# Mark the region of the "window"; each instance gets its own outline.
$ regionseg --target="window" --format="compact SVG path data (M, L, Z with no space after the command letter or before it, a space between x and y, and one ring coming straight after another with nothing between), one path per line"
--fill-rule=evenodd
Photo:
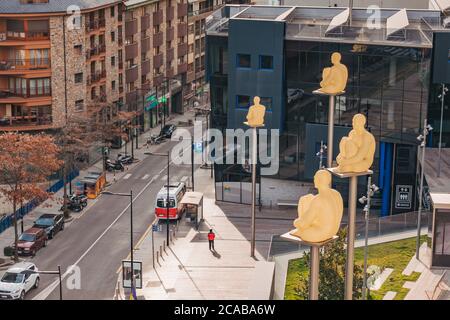
M115 56L112 56L111 59L111 66L115 66Z
M237 67L240 68L250 68L251 66L251 56L248 54L238 54L237 57Z
M111 17L115 17L115 7L114 6L110 8L110 15Z
M271 56L262 55L261 54L259 63L260 63L259 67L260 69L271 70L273 69L273 57Z
M272 110L272 98L270 97L260 97L260 104L264 105L266 107L266 111L269 112L273 111Z
M245 109L249 108L250 104L250 96L242 95L238 95L237 98L237 108Z
M76 73L75 76L75 83L82 83L83 81L83 73Z
M115 33L113 30L111 33L111 42L115 42Z
M80 44L76 45L75 44L74 48L77 53L78 54L82 54L82 45Z
M75 101L75 111L79 112L84 110L84 100L79 100Z
M113 91L116 90L116 82L114 79L111 83L111 87Z

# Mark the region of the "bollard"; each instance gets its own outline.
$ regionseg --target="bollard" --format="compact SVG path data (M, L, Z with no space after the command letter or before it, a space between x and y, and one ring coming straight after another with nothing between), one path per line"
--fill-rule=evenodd
M162 259L162 246L160 246L160 256Z
M156 255L157 264L160 265L159 261L159 257L158 252L157 250Z
M163 249L164 253L166 253L167 255L166 250L166 243L164 239L163 244Z

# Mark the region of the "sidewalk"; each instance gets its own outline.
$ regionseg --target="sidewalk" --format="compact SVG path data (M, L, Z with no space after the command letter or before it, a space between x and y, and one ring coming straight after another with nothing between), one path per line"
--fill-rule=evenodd
M143 289L137 290L137 295L147 300L164 299L174 299L178 300L189 299L235 299L244 300L248 299L256 261L264 261L263 257L256 250L256 260L250 257L250 243L246 238L215 203L213 181L210 176L210 170L198 169L196 173L196 191L204 192L204 223L198 232L191 228L184 227L182 222L172 245L163 252L159 262L155 261L156 269L152 268L151 230L136 247L135 259L143 263ZM208 247L207 234L211 227L216 234L215 247L216 253L211 252ZM127 299L129 294L124 292L122 288L120 272L118 286L120 293L118 298ZM155 237L155 250L159 250L159 242Z
M34 222L41 214L48 213L61 213L60 209L63 201L63 188L54 194L52 198L47 200L24 217L23 222L23 230L26 230L32 226ZM114 183L127 173L128 170L139 164L140 161L146 157L145 152L149 151L148 147L144 145L151 134L159 134L161 127L157 126L139 136L139 148L134 150L135 157L138 161L125 168L127 169L123 172L118 171L114 173L107 172L107 183L110 184ZM4 257L3 252L3 248L10 245L14 242L14 227L11 227L0 234L0 264L2 259L8 262L12 260L8 257ZM186 122L194 117L194 111L189 109L182 115L172 115L168 118L166 123L178 125L179 122ZM93 165L85 169L80 171L80 175L71 183L74 187L77 182L91 171L101 172L103 168L102 160L100 160ZM94 200L89 200L87 208L80 212L79 213L71 212L72 219L78 219L97 202ZM119 153L124 153L125 146L120 149L112 149L109 156L111 159L115 159ZM18 221L18 227L19 235L21 232L21 221ZM66 222L66 227L70 227L72 220ZM128 151L131 150L130 146L127 146Z

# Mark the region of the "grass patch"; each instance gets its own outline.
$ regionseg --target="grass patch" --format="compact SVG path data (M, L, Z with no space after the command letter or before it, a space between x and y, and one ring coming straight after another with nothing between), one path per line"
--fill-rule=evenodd
M376 265L382 268L393 268L394 270L379 290L370 292L370 298L376 300L381 300L388 291L395 291L397 294L394 299L397 300L403 300L410 289L403 288L405 281L416 281L421 274L414 272L409 276L405 276L401 274L415 253L416 242L416 238L410 238L401 240L379 244L369 246L368 257L368 266L372 265ZM289 263L285 291L285 300L298 300L299 298L294 291L297 287L300 280L300 276L307 276L309 272L305 259L301 258L292 260ZM355 263L363 267L364 248L355 248ZM422 236L421 242L426 241L426 236Z

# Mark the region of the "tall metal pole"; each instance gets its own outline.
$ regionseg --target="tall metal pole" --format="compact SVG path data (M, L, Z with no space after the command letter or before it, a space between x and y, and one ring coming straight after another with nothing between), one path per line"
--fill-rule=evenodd
M368 248L368 236L369 222L370 208L371 204L370 202L372 192L371 191L371 187L372 183L371 176L368 177L367 194L367 203L365 209L364 207L365 217L365 238L364 255L363 276L363 277L362 299L366 301L367 293L367 270Z
M62 280L61 267L62 266L58 265L58 269L59 281L59 288L60 300L63 300L62 291Z
M252 202L251 215L252 213L251 222L251 257L255 257L255 238L256 234L255 225L256 215L255 217L256 211L255 212L256 202L256 173L257 151L257 129L253 127L253 132L252 155Z
M191 168L192 184L192 191L195 191L194 174L194 143L195 142L191 141Z
M419 260L420 241L421 229L421 216L422 208L423 188L424 172L425 150L426 146L427 130L427 119L425 119L424 122L423 136L423 140L419 147L419 151L421 146L422 149L421 166L420 187L419 190L419 198L418 217L417 229L416 250L416 259Z
M345 275L345 300L352 300L353 294L353 281L354 259L354 252L355 230L356 209L357 193L357 176L350 176L350 184L348 210L347 250L347 255Z
M329 104L328 125L328 136L327 151L328 149L327 158L327 163L328 169L332 167L333 156L333 152L334 126L334 120L335 100L335 96L330 94L329 99Z
M320 263L319 258L320 254L318 246L313 245L311 246L310 257L310 261L309 294L309 300L318 300L319 296L319 265Z
M130 190L130 248L131 268L132 272L131 281L131 287L134 288L135 288L134 277L134 254L133 235L133 192L134 191Z
M441 157L442 141L443 121L444 106L445 100L445 96L448 89L446 88L445 84L442 84L441 103L440 125L439 135L439 139L438 158L438 166L437 177L440 177L441 169Z
M154 242L154 234L153 225L152 227L152 261L153 269L155 269L155 257Z
M166 203L167 215L167 222L166 220L167 231L166 229L167 240L166 242L168 247L170 246L169 237L169 228L170 224L169 217L169 200L170 195L169 191L170 187L170 176L169 178L170 172L170 152L168 152L167 155L167 199Z

